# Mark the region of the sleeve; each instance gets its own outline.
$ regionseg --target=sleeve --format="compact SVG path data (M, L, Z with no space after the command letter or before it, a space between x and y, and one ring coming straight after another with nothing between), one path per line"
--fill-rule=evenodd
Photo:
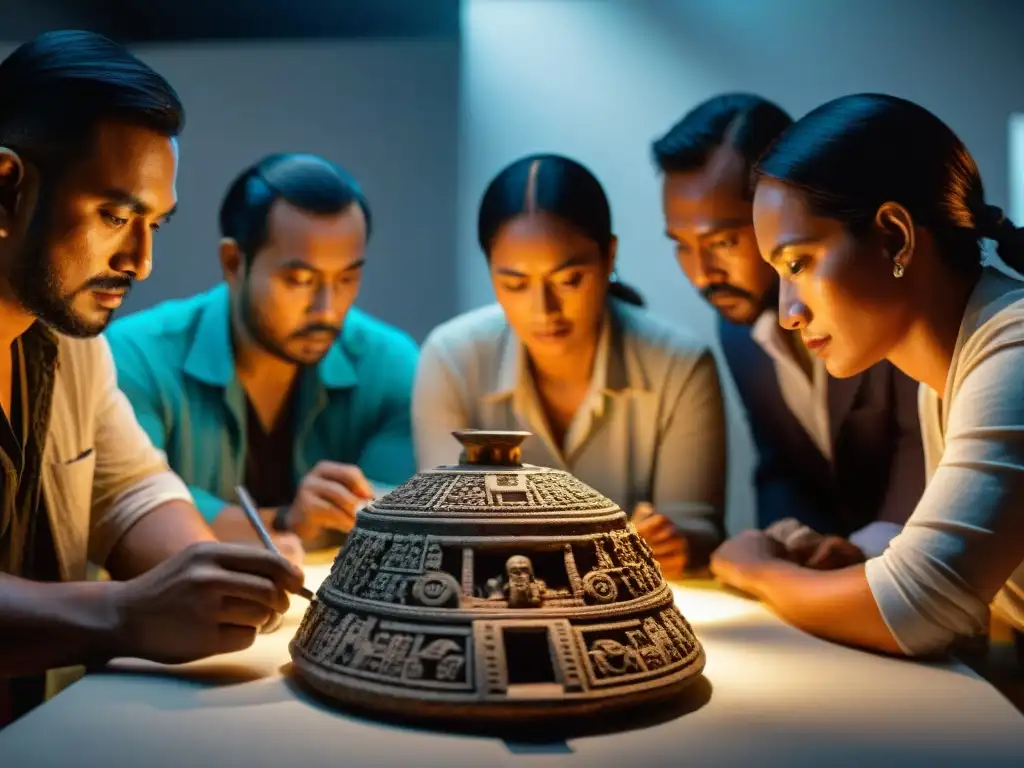
M656 511L670 519L681 532L701 540L711 548L721 541L724 531L723 518L726 476L726 438L724 405L716 363L710 352L703 352L693 367L688 367L685 377L675 394L669 417L661 435L653 486L654 490L652 502Z
M461 378L455 373L456 368L439 343L429 338L422 348L415 379L412 411L417 466L422 470L457 462L460 450L459 444L452 436L451 432L470 426L465 389Z
M395 345L395 351L382 366L384 371L383 386L384 393L380 401L380 416L375 430L363 446L358 462L359 467L375 487L384 488L396 486L408 480L416 471L412 437L411 406L411 397L418 356L418 350L413 340L402 338L402 345Z
M984 633L987 626L988 606L1024 558L1024 515L1020 514L1024 495L1024 399L1020 394L1020 380L1024 365L1024 331L1018 324L993 337L969 362L963 354L959 365L966 371L959 388L950 402L945 447L928 486L908 522L883 555L866 562L866 575L877 605L892 634L906 653L915 656L945 649L955 637Z
M145 433L154 447L163 454L166 462L166 451L172 428L166 417L168 409L161 398L161 391L144 356L135 344L119 337L114 328L106 336L116 369L116 385L123 393L131 407L138 425ZM212 522L229 503L194 485L189 485L189 490L196 506L207 522Z
M96 341L97 366L91 381L96 390L97 403L94 441L95 459L89 545L89 556L92 563L103 564L122 536L143 516L165 503L176 500L192 503L192 497L182 480L170 470L162 452L156 448L134 415L132 406L118 386L113 360L107 340L100 336Z

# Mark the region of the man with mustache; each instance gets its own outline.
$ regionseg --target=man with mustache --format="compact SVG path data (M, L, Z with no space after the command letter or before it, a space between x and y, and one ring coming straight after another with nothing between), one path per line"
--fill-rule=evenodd
M254 541L254 534L239 506L234 489L240 482L247 487L283 550L300 559L303 543L322 543L325 531L349 532L361 505L382 488L402 483L415 472L410 423L410 397L419 349L409 336L353 307L361 281L371 220L369 206L357 183L345 170L322 158L306 154L274 154L245 169L230 185L220 209L220 260L225 283L195 297L167 302L118 321L107 331L122 388L151 439L168 454L171 466L187 481L201 511L222 540Z
M145 280L151 271L154 235L176 209L177 138L185 121L181 101L165 79L116 43L83 30L49 32L21 45L0 64L0 349L0 674L0 728L23 714L87 665L122 655L175 663L246 648L301 584L303 574L278 555L253 547L219 543L194 506L188 490L140 427L117 384L109 347L100 335L133 280ZM110 580L89 580L89 562L107 569Z
M924 486L923 454L917 415L917 385L887 362L849 379L832 379L813 351L828 339L805 338L781 328L778 321L779 282L776 271L760 256L752 224L751 169L767 146L793 122L777 105L752 94L724 94L699 104L652 145L654 159L662 175L662 200L667 236L674 242L678 262L691 283L718 312L720 343L744 406L760 458L755 477L758 525L769 529L794 558L812 567L838 567L881 553L912 512Z

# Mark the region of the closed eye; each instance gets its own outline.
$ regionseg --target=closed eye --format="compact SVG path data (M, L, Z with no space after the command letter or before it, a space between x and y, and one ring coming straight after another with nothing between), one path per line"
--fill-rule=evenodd
M101 209L100 214L108 224L118 229L128 223L128 219L116 216L108 211L102 210Z

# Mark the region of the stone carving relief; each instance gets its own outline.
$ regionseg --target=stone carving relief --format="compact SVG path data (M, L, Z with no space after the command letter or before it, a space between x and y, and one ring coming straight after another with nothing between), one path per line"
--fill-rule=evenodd
M589 714L595 702L608 711L671 695L700 674L705 661L700 643L678 609L649 547L610 500L566 473L518 464L520 433L474 433L464 440L463 465L422 473L364 509L291 643L295 673L319 691L338 700L408 714L454 715L464 721L552 720L563 714Z

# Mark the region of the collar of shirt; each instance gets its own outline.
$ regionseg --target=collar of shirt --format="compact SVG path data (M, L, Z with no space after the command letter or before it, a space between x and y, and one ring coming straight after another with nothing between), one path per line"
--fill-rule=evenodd
M751 337L773 361L783 399L790 411L814 441L825 457L832 458L832 445L828 399L828 374L822 360L817 357L811 358L811 375L809 376L786 336L788 332L779 325L777 311L768 309L762 312L751 329Z
M209 385L227 388L235 377L234 357L230 334L230 304L227 284L222 284L209 292L207 302L201 310L201 315L185 363L184 371L190 376ZM336 340L317 367L319 381L326 389L341 389L354 387L358 382L355 367L345 350L348 340L343 327L341 336Z
M624 341L622 330L613 311L607 311L604 316L594 359L588 391L567 430L564 446L557 446L551 436L528 361L526 348L510 328L503 341L494 388L481 398L487 402L510 400L517 418L546 443L552 455L560 458L569 467L600 419L605 415L609 399L635 391L648 391L649 383L632 349Z

